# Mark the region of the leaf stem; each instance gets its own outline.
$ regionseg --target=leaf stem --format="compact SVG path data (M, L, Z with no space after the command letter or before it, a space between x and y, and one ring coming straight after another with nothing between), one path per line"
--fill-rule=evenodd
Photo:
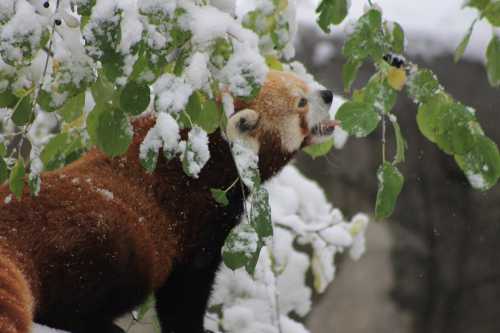
M382 160L385 164L386 160L386 117L385 113L382 113L382 140L381 138L382 146Z
M238 176L233 183L227 188L223 191L226 193L232 189L238 182L240 179Z

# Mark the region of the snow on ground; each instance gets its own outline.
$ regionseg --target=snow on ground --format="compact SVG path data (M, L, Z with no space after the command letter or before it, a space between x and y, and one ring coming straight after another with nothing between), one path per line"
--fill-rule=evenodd
M64 333L65 331L58 330L50 328L49 327L37 324L34 324L32 329L32 333Z
M384 16L387 20L399 22L403 27L408 37L408 54L413 56L420 55L427 57L433 57L454 52L472 22L477 16L477 11L469 8L462 9L463 0L374 0L383 10ZM468 48L463 56L468 59L483 61L486 48L492 33L491 26L484 20L477 23ZM315 22L315 9L319 0L302 0L297 2L298 9L297 16L300 25L312 27L319 32L321 31ZM361 16L368 1L352 0L352 5L347 18L340 27L335 27L329 37L345 37L345 28L348 22ZM244 4L245 0L239 0L237 13L248 11L248 5ZM319 45L318 56L321 60L326 58L324 45Z

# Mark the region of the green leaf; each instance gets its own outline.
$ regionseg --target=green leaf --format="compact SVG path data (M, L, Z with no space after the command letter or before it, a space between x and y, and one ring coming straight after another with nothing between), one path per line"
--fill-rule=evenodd
M202 111L201 92L195 91L189 98L185 108L184 112L181 113L178 121L180 125L184 128L190 128L192 124L190 122L194 122L193 118L197 118Z
M46 112L52 112L56 110L57 109L53 106L53 102L51 93L41 89L39 92L39 97L38 95L37 101L38 105Z
M378 185L378 189L375 210L375 215L377 219L381 219L389 217L393 213L397 199L403 187L404 182L404 178L397 168L390 163L384 162L377 171Z
M109 156L112 157L118 156L124 154L127 150L132 140L133 135L131 126L125 114L120 109L112 107L110 107L104 110L95 109L96 113L95 117L90 118L91 122L88 126L89 134L93 132L90 137L95 136L95 142L99 148Z
M141 83L134 81L129 81L124 87L121 93L120 98L120 108L125 112L132 115L138 115L145 111L149 105L150 101L150 90L149 86L146 82Z
M397 98L397 91L392 88L385 79L381 78L378 72L371 78L366 86L362 89L361 94L358 94L358 101L362 101L366 104L373 105L375 109L382 113L389 113L394 106L396 102ZM362 97L362 100L359 98Z
M19 126L23 126L32 121L34 116L32 103L31 99L28 95L20 99L16 105L11 119L15 125Z
M486 7L490 4L491 0L467 0L464 5L467 6L475 8L482 12Z
M41 152L40 157L44 165L45 170L49 171L57 169L73 161L73 160L79 157L79 153L84 149L83 144L80 137L78 136L67 133L61 133L51 138L51 139ZM72 154L77 154L76 158L71 157Z
M450 100L445 94L440 94L433 97L425 103L420 106L417 113L417 124L421 133L429 140L434 143L436 143L440 124L440 119L445 115L446 111L450 104Z
M454 61L457 62L461 59L469 43L475 24L478 21L476 20L475 19L469 28L466 34L463 38L456 50L454 56Z
M376 129L380 120L380 116L371 105L358 102L345 102L339 109L335 118L341 122L341 127L351 135L358 137L364 137L368 135Z
M322 0L318 7L316 11L319 15L317 22L318 24L324 32L329 33L331 25L338 25L344 20L348 13L348 0Z
M226 191L219 189L210 189L212 196L216 202L225 207L229 205L229 201L227 197Z
M496 87L500 86L500 36L493 36L488 46L486 55L487 61L486 65L488 76L489 81L492 86Z
M479 190L484 191L488 190L496 184L500 176L500 155L497 145L490 139L484 136L476 136L474 144L471 150L467 154L455 156L456 161L467 177L472 187Z
M404 53L405 43L405 34L403 29L400 24L396 23L394 23L394 27L392 33L392 48L394 53L402 54Z
M277 57L273 55L268 55L264 58L266 59L266 63L270 69L278 70L279 71L283 71L283 65Z
M391 121L393 127L396 139L396 154L394 159L393 164L397 164L405 161L405 155L407 147L407 145L406 140L405 140L400 127L397 121L398 120Z
M233 270L246 266L252 259L259 248L258 236L254 228L249 224L245 223L241 223L231 231L225 242L225 243L222 249L222 253L224 264L229 268Z
M150 295L143 304L141 304L137 310L138 311L136 320L140 322L141 321L142 321L147 313L148 312L153 309L154 309L155 303L155 299L154 295Z
M0 185L2 185L9 177L9 171L6 163L3 157L0 157Z
M410 97L419 102L424 103L442 90L438 81L436 77L432 71L427 69L419 70L415 73L409 76L409 80L407 85L408 89L408 93Z
M18 100L18 99L11 91L7 90L0 92L0 108L12 108L17 104Z
M21 199L23 191L24 185L25 168L23 159L19 158L11 171L10 177L9 180L9 187L11 191L16 197L19 201Z
M113 85L105 76L101 74L96 81L91 87L91 91L96 104L103 104L112 102L113 96L115 91Z
M260 239L263 240L273 235L273 226L271 218L271 209L269 203L269 195L266 189L260 186L256 188L252 194L251 208L250 219L251 219L250 223L256 231Z
M158 150L150 149L147 153L145 158L140 158L140 162L143 167L148 173L152 173L156 168L159 155L159 151Z
M7 151L7 149L4 143L0 143L0 157L4 157L6 155Z
M257 249L253 254L251 258L249 259L245 265L245 268L247 272L250 276L254 276L255 270L259 257L262 247L262 243L259 242L257 248Z
M360 67L361 67L362 63L363 62L350 59L343 65L342 70L342 76L344 88L344 91L349 92L353 83L356 79Z
M436 142L439 147L444 151L450 154L463 154L469 151L472 147L474 143L474 136L478 134L482 134L479 124L475 120L474 114L466 107L458 103L453 103L444 109L445 113L439 117L439 122L437 123Z
M215 101L207 97L200 91L195 91L190 97L186 106L185 112L181 113L179 121L185 129L191 126L191 122L195 125L197 125L210 134L214 132L219 128L221 117L223 113L222 111Z
M87 122L87 131L89 135L92 144L96 144L98 139L97 127L98 127L100 117L103 112L108 108L112 108L111 104L107 103L108 104L96 104L92 110L87 117L86 124Z
M325 142L308 146L303 149L305 153L309 155L314 159L318 158L319 157L327 155L330 152L334 145L334 141L333 139L329 139L325 141Z
M65 122L69 123L80 117L83 113L83 111L85 104L85 92L83 92L67 100L63 106L59 109L57 111L58 114L61 115Z
M499 27L500 25L500 1L496 0L492 2L485 8L483 13L490 23L494 26Z
M219 128L222 111L218 105L214 100L210 99L206 99L203 105L203 109L201 113L197 117L193 118L194 122L205 130L209 134L213 133Z
M70 135L67 133L62 133L53 137L44 148L40 156L46 170L50 171L58 168L64 165L65 156L64 155L65 150L69 142Z
M357 23L353 34L350 35L344 45L343 50L343 54L349 59L358 61L362 61L370 56L375 60L381 59L385 53L387 45L386 46L382 28L382 16L379 10L371 9L360 18Z
M445 95L438 95L420 106L417 115L417 123L419 128L423 135L436 144L445 152L449 154L464 154L471 149L474 142L474 136L478 135L482 135L482 131L474 116L473 110L453 101Z
M77 6L78 14L82 15L83 16L90 16L91 14L92 9L95 5L96 4L96 0L89 0L85 1L79 1Z

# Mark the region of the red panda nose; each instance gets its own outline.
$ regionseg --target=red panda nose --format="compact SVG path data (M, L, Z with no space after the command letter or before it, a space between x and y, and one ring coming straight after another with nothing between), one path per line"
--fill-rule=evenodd
M329 105L332 103L333 99L333 95L332 91L328 90L321 90L320 93L320 95L324 102Z

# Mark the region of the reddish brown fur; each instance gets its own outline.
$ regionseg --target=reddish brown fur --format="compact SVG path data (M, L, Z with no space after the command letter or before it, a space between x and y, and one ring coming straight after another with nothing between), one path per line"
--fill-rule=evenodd
M185 175L178 160L167 161L161 156L155 173L147 174L138 161L140 143L155 121L151 116L134 120L134 138L126 156L110 159L95 148L79 160L60 170L42 174L42 188L38 197L31 197L26 189L21 201L14 199L9 203L4 202L10 194L6 185L0 188L0 333L26 333L33 317L40 322L57 327L82 332L98 331L97 326L107 325L117 316L141 303L148 294L165 284L174 266L204 265L203 252L216 257L227 232L233 227L241 208L241 193L238 188L229 194L236 205L228 210L217 205L210 194L210 188L227 188L238 176L227 144L217 132L210 136L211 158L196 180ZM269 178L289 161L291 154L280 152L280 134L272 130L253 133L260 141L260 169L264 179ZM264 88L252 107L269 117L282 117L293 106L287 93L272 80ZM266 99L273 99L278 104L269 103ZM114 196L110 200L107 190ZM217 243L212 250L211 242Z

